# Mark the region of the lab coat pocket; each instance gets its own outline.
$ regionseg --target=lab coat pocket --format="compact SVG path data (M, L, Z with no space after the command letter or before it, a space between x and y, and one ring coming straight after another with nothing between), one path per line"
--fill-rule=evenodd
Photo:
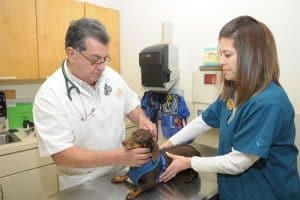
M89 173L83 174L77 174L71 175L60 172L58 173L59 177L59 189L62 190L78 185L83 183L89 180Z
M106 116L106 117L111 116L112 113L116 111L117 104L117 100L116 97L110 96L106 97L104 97L102 102L102 106L101 106Z

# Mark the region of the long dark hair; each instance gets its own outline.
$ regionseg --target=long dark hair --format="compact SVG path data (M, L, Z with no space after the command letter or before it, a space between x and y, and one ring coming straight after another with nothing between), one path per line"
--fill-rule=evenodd
M238 73L235 81L225 80L224 78L223 90L221 95L221 99L226 100L232 97L236 94L236 106L239 107L254 95L264 90L272 81L280 86L279 79L279 67L276 46L274 38L268 27L264 24L249 16L240 16L227 23L221 30L219 34L219 40L222 38L229 38L234 40L234 47L237 52L237 67Z

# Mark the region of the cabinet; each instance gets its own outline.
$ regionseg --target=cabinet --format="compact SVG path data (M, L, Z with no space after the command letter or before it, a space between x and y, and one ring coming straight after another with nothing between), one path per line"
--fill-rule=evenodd
M40 78L46 78L54 72L61 65L62 61L66 58L65 47L65 35L68 27L71 21L77 19L84 17L84 3L73 1L75 0L36 0L37 27L38 43L38 47L39 69Z
M192 98L193 102L201 103L206 104L210 104L215 101L221 92L222 90L222 73L220 70L218 71L208 69L213 67L206 67L207 70L196 71L192 73Z
M222 74L219 67L218 68L210 67L200 67L200 71L193 72L192 75L193 78L192 83L192 93L194 108L194 117L197 117L202 114L203 111L207 109L207 107L216 100L222 90ZM195 140L197 143L215 147L218 148L219 138L219 129L211 129L206 131L197 137Z
M0 30L1 34L0 41L0 79L36 79L39 77L38 66L38 61L36 24L35 5L35 0L28 0L24 1L14 0L0 0Z
M116 70L118 73L120 70L120 33L119 16L119 12L116 10L111 9L97 6L86 3L85 4L85 16L97 19L105 26L110 36L109 53L109 54L111 58L110 66Z
M120 56L119 13L118 11L72 0L29 0L25 1L13 0L0 0L0 29L1 33L0 42L0 80L7 79L45 79L55 71L60 65L66 56L64 44L66 30L71 21L85 16L95 18L101 21L106 27L110 35L111 39L110 49L111 65L116 71L120 72Z
M5 200L27 200L42 199L49 195L53 193L58 192L58 182L56 170L56 166L53 161L50 157L43 158L39 158L38 151L36 148L32 149L0 156L1 169L0 170L0 182L3 198Z

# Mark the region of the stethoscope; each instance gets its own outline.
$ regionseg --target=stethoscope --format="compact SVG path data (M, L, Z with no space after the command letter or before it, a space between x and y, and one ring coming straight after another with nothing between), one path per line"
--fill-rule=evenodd
M64 61L61 66L64 79L65 79L65 83L66 87L67 95L69 99L72 103L75 108L80 115L81 117L81 121L85 121L91 117L94 116L95 108L92 108L90 112L88 113L85 105L82 98L80 90L68 77L65 71L64 65ZM84 114L82 114L79 110L74 104L72 100L71 93L73 89L74 89L79 96L81 101L82 106L84 110Z

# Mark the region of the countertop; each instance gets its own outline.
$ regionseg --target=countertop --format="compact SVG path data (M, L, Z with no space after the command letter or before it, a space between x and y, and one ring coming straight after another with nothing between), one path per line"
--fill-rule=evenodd
M154 200L160 199L161 200L181 200L204 199L209 199L214 196L217 192L217 181L216 174L212 173L203 173L199 173L199 178L195 179L192 183L187 184L183 183L182 176L178 176L172 180L168 183L164 184L164 183L157 184L157 186L150 190L144 192L137 197L136 200L140 200L141 199L145 200L149 199ZM117 174L112 174L107 176L97 178L93 180L88 181L80 185L64 190L52 195L47 198L49 200L100 200L98 199L114 200L125 199L128 192L133 186L130 182L126 182L118 184L114 184L110 182L111 178ZM196 143L192 145L199 150L203 156L212 156L216 154L216 149L212 147L207 146Z
M21 141L13 143L8 144L0 145L0 156L21 151L37 148L37 139L35 136L35 132L28 134L25 133L25 129L21 128L17 130L19 131L14 133ZM137 126L131 122L127 119L125 121L125 129L130 128Z
M33 132L29 134L24 133L25 129L18 129L18 132L13 133L22 141L6 144L0 145L0 156L25 150L37 148L37 140L35 136L35 133Z

